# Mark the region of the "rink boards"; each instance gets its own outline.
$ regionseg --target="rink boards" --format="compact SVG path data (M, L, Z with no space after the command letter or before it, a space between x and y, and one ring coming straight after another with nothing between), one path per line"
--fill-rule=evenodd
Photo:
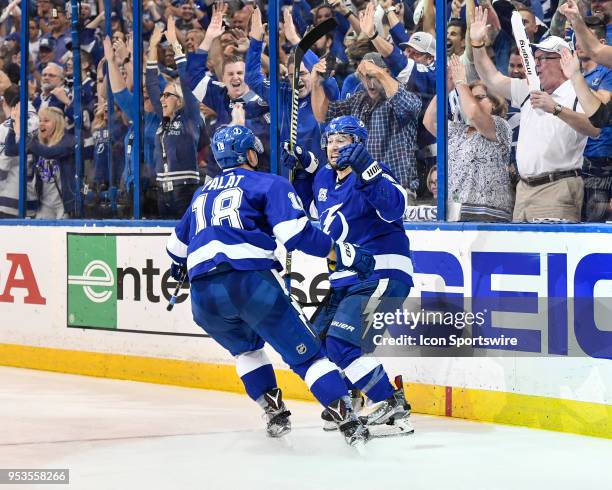
M509 352L473 358L421 357L398 357L382 359L390 372L404 375L415 411L601 436L612 437L612 362L603 346L612 346L612 316L606 302L594 302L591 315L559 300L579 296L583 299L612 297L612 241L606 228L540 228L531 232L519 227L508 228L420 224L407 226L415 269L414 298L442 292L463 301L510 291L521 293L517 311L489 319L499 328L535 339L531 355ZM230 358L191 321L189 304L184 295L171 314L166 311L167 299L176 286L168 274L169 263L164 248L170 228L161 226L66 226L62 222L55 226L2 226L0 252L0 364L73 373L233 391L242 391ZM326 290L325 262L296 253L293 260L294 285L301 300L319 300ZM298 398L310 398L303 384L271 353L286 395Z

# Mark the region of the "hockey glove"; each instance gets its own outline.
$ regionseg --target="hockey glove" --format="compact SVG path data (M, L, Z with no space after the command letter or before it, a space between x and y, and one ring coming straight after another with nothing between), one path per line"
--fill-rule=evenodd
M382 176L382 169L378 163L372 157L363 143L353 143L340 149L340 155L337 162L339 168L345 167L350 165L360 178L364 184L372 183Z
M330 271L337 272L347 270L355 271L361 280L365 280L373 273L375 266L375 258L370 252L356 245L345 242L339 242L334 245L336 256L336 262L329 262Z
M187 269L186 264L181 264L174 262L171 265L171 274L172 278L178 282L179 282L184 279L184 277L187 273Z
M313 154L300 145L295 145L294 150L294 154L291 154L289 150L289 141L285 141L282 146L281 159L281 164L290 170L299 169L303 169L309 173L314 173L318 167L318 160Z

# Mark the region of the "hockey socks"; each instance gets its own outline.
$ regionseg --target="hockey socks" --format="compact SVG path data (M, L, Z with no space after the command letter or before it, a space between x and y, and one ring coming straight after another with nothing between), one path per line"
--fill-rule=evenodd
M379 365L353 384L362 391L372 402L377 402L385 400L393 396L393 388L389 381L387 374L382 365L378 364ZM358 360L365 359L363 358L359 358Z
M362 357L360 348L344 340L334 337L328 336L326 340L326 346L330 359L343 369L345 376L352 386L357 388L367 395L368 398L374 402L383 401L393 396L394 389L389 380L386 372L378 359L374 357Z
M291 367L303 379L314 396L323 406L327 406L347 394L346 385L336 366L325 357L321 357L316 359L312 359L302 364Z
M236 356L236 369L243 382L248 396L259 403L265 393L277 386L274 370L270 361L263 349L247 352Z

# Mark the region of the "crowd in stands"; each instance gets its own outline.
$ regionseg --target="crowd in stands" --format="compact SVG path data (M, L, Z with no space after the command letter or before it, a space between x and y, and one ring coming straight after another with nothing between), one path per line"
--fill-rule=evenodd
M46 219L131 217L135 175L140 175L141 209L144 218L179 219L197 187L221 172L212 155L209 142L216 128L233 123L245 124L262 140L264 151L259 160L259 171L270 171L270 97L279 97L280 172L287 177L291 172L302 195L311 187L314 174L328 162L320 140L325 125L336 116L352 115L363 121L369 134L368 149L375 159L385 163L408 193L410 209L405 219L431 219L435 214L413 210L435 207L439 190L436 167L437 98L447 96L447 219L458 221L521 222L612 222L612 45L612 0L450 0L446 26L436 26L435 0L283 0L279 32L281 82L277 93L271 93L267 3L250 0L144 0L142 19L132 19L132 1L81 0L79 19L81 108L74 107L75 79L69 3L59 0L31 0L29 13L27 130L20 127L20 39L21 1L0 0L0 217L10 218L18 215L20 135L27 134L27 216ZM332 16L338 23L334 31L320 39L304 58L299 70L298 153L288 154L292 92L288 76L294 69L294 48L309 30ZM539 87L527 78L522 55L515 43L511 20L514 11L520 13L532 50ZM436 29L446 29L448 78L448 94L436 94ZM83 175L77 180L75 116L81 115ZM134 87L134 52L143 54L143 86ZM142 156L134 152L135 121L142 121ZM142 52L133 36L135 21L142 22ZM135 91L142 90L144 107L137 110Z

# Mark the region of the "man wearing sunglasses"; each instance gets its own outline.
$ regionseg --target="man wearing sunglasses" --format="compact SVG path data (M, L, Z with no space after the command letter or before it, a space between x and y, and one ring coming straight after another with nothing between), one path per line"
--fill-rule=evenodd
M516 153L516 159L520 180L517 186L513 221L559 220L569 222L580 222L584 190L581 172L584 148L588 137L598 137L600 131L592 125L584 114L572 86L563 73L560 62L562 49L569 49L569 44L559 37L551 36L534 46L535 69L540 81L540 87L530 86L527 80L515 79L502 75L489 58L484 47L487 34L487 10L478 6L470 32L476 69L480 77L492 93L511 100L513 106L521 108L521 121Z

